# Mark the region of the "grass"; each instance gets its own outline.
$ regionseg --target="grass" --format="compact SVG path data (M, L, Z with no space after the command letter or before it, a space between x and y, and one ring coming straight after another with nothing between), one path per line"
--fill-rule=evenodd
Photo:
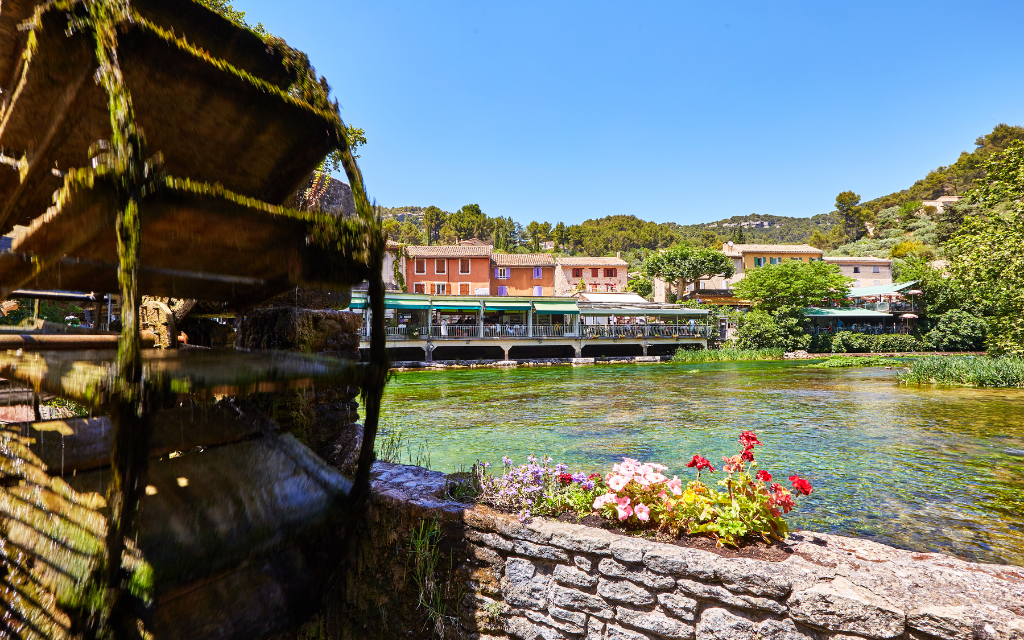
M774 360L782 360L784 355L784 349L780 348L754 349L739 349L726 347L719 349L692 350L681 348L676 351L672 358L672 362L681 363L695 363L741 361Z
M863 367L888 366L902 365L904 362L897 358L892 358L880 356L869 356L861 357L833 355L820 362L807 365L807 367L816 368L830 368Z
M906 385L936 384L945 385L985 387L1003 387L1024 388L1024 358L1010 356L998 357L952 356L945 357L931 356L918 359L911 365L910 370L899 374L900 383Z

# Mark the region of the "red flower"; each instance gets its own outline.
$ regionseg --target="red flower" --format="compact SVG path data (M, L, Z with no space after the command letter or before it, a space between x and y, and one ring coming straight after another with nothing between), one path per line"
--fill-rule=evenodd
M705 469L709 469L712 473L716 470L707 459L699 455L694 455L691 461L686 464L687 467L696 467L698 471Z
M588 480L594 480L601 477L599 473L593 473L588 476Z
M752 452L752 448L747 447L740 456L741 459L746 461L753 462L754 460L754 456Z
M798 491L803 495L808 495L812 493L813 489L810 483L805 479L803 479L795 475L789 478L792 483L793 488Z
M563 484L568 484L572 482L572 475L567 473L562 473L557 476L558 481Z
M772 479L772 475L767 471L762 469L757 472L756 476L757 480L765 482L770 482Z
M750 449L756 445L761 446L762 444L757 437L752 431L743 431L739 438L739 443L743 445L746 449Z
M776 492L771 496L769 501L771 506L781 506L784 513L788 513L796 506L791 496L786 490L779 487L780 491Z

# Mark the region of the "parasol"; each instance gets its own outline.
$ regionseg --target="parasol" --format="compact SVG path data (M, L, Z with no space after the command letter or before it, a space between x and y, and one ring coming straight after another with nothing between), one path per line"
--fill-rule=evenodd
M919 317L915 314L911 313L905 313L900 316L901 318L906 319L916 319Z
M908 292L906 292L910 295L922 295L923 291L915 289Z

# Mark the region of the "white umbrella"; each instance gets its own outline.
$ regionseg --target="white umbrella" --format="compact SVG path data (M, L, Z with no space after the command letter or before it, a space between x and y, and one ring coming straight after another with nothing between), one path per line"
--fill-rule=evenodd
M910 295L922 295L923 291L914 289L908 292L906 292Z
M900 317L904 319L916 319L919 317L915 314L911 313L905 313L907 314L902 314Z

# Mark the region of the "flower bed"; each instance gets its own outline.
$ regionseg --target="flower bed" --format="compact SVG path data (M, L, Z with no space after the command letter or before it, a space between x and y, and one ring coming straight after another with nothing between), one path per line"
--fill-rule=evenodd
M474 476L479 492L479 500L518 515L523 522L533 515L557 516L570 511L581 517L595 513L627 531L644 534L651 532L675 538L685 535L710 535L721 545L737 546L745 540L760 539L766 542L785 540L789 530L784 516L795 507L795 495L809 495L814 490L807 480L795 475L789 477L793 491L774 481L771 473L758 467L753 450L762 444L752 431L743 431L738 441L742 448L741 453L723 458L722 475L712 485L705 480L718 471L706 458L696 454L686 466L696 471L696 480L685 481L674 475L669 479L667 466L625 458L603 477L597 474L570 473L567 465L530 456L527 463L517 466L507 457L503 457L503 474L499 476L488 474L486 462L475 469Z

